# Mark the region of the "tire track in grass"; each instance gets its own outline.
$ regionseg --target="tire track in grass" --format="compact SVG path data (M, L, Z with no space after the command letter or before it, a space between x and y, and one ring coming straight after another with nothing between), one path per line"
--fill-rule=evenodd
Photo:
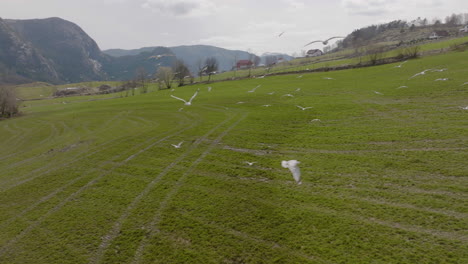
M111 123L118 118L124 113L126 113L126 111L122 111L113 116L112 118L101 125L101 127L105 128L104 131L107 131L109 128L109 124ZM20 154L24 153L29 152L29 150L27 151L21 151L7 155L7 156L0 157L0 161L7 158L13 157ZM24 138L25 135L22 135L22 133L16 133L23 138ZM33 131L31 128L30 131ZM39 123L41 123L40 121ZM28 134L30 134L29 132Z
M345 210L339 210L327 207L308 204L307 205L299 204L295 204L293 208L302 209L305 211L314 211L329 215L333 215L338 218L352 219L352 220L372 225L376 224L394 229L399 229L404 231L422 234L453 241L457 241L468 242L468 236L463 234L454 232L425 228L421 226L399 223L380 219L373 217L368 217ZM211 194L215 193L218 195L235 195L233 194L220 193L208 187L195 186L191 188ZM271 206L278 207L278 204L270 202L271 201L256 197L256 200ZM340 198L355 198L352 196L348 196L336 195ZM306 186L304 182L302 186ZM369 201L367 202L373 203L373 201Z
M47 195L41 198L31 205L12 217L6 221L2 223L0 223L0 228L2 228L11 224L17 219L23 216L27 213L33 210L41 204L49 200L54 197L59 193L63 191L74 184L87 176L88 175L82 175L82 176L75 178L64 185L63 185L57 189L56 189ZM91 171L87 171L87 173L91 172L97 169L92 169Z
M10 223L30 211L31 211L41 204L49 200L62 191L67 187L72 185L73 184L86 176L85 174L84 176L76 178L70 181L61 187L58 188L51 193L41 198L35 203L22 211L18 214L14 216L10 219L6 221L6 223ZM142 145L146 144L147 142L151 140L151 141L155 139L157 137L153 137L138 145L136 146L139 147ZM98 147L96 148L101 149L104 144L107 145L114 142L114 141L118 139L115 139L108 142L106 142ZM111 159L113 160L113 159L121 157L125 153L120 153L115 156ZM89 156L99 152L101 151L96 151L86 156ZM119 166L119 163L115 163L114 162L113 167L115 167ZM193 124L186 129L191 128L196 124L198 123ZM106 171L100 170L98 167L97 170L103 171L102 172L104 173L108 171ZM1 227L5 224L0 224L0 228ZM167 133L171 134L173 132L171 131ZM97 169L94 169L89 170L92 171ZM103 164L107 164L105 161Z
M144 237L141 241L135 253L132 263L140 263L144 251L151 238L153 238L159 231L158 225L161 220L161 215L163 210L165 210L172 198L177 193L187 177L192 171L214 148L221 140L225 136L244 119L247 117L248 113L245 113L230 126L220 134L196 160L192 163L177 181L174 186L170 191L164 198L164 199L160 204L157 210L153 219L146 230L149 230L149 235Z
M186 214L182 214L182 216L192 221L195 221L202 225L215 229L223 233L229 234L234 236L245 240L249 240L259 244L263 244L273 249L278 248L297 257L307 259L316 263L335 263L316 256L311 256L297 250L295 250L283 245L281 245L273 241L264 240L264 239L256 237L250 234L220 225L212 222L208 223L205 220L198 217L190 216Z
M32 222L29 226L22 230L18 235L11 239L4 245L0 249L0 256L1 256L9 252L14 244L15 244L37 227L47 218L54 213L58 211L68 203L76 198L86 190L92 186L101 179L109 174L118 167L123 165L138 155L132 154L125 160L117 164L112 168L105 172L101 174L87 183L78 190L70 195L37 219L37 220ZM156 145L193 127L196 124L192 124L172 134L168 132L170 134L143 148L146 150ZM138 154L142 154L141 148L137 153Z
M36 169L25 175L21 178L26 178L15 183L7 187L8 181L2 183L0 189L0 193L4 192L16 187L33 180L43 175L51 172L56 170L70 165L86 158L99 152L106 150L105 146L106 146L120 139L121 138L117 138L110 141L107 141L100 145L94 149L98 149L84 156L82 154L88 151L81 152L71 158L71 161L63 163L57 166L57 165L53 163L49 163L46 165ZM155 137L148 139L149 140L153 140ZM117 156L118 159L123 154ZM19 180L15 178L11 180ZM185 124L186 123L182 123L181 126ZM31 174L33 176L28 178ZM115 118L117 118L118 114ZM51 169L47 169L51 167Z
M172 168L182 161L195 149L207 138L213 133L220 127L236 116L232 116L227 118L213 128L196 141L184 152L173 161L147 185L143 191L137 195L123 213L113 225L111 230L104 236L102 241L95 254L90 259L89 263L100 263L107 249L113 240L117 237L121 230L123 222L128 218L131 212L137 205L155 186L163 177L169 173ZM127 161L134 156L130 156L126 161Z

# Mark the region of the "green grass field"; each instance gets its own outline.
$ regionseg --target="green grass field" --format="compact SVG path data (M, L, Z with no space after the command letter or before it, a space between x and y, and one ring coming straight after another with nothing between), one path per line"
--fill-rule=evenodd
M410 60L399 69L394 64L334 72L276 76L210 84L213 89L209 93L206 85L188 86L129 97L102 96L66 98L23 102L21 117L0 122L0 263L348 263L468 263L468 257L468 153L468 110L462 109L468 104L468 55L466 51ZM304 184L297 186L288 170L281 167L281 160L299 159ZM198 88L199 92L190 107L170 97L190 98ZM442 68L447 70L409 78L422 70ZM170 146L182 141L180 149ZM302 110L295 105L314 108ZM434 81L439 78L450 78L446 81ZM250 167L245 161L257 162ZM247 93L259 84L255 92Z

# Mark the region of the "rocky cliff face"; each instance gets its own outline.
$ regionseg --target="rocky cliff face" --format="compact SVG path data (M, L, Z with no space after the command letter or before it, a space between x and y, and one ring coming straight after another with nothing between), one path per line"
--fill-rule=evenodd
M48 18L46 19L18 20L5 19L5 22L23 41L31 44L38 52L51 61L58 75L58 79L65 82L75 82L95 80L100 80L106 78L106 73L102 70L102 65L112 59L101 52L95 41L91 38L77 25L68 21L58 18Z
M53 62L42 55L30 42L26 41L15 31L10 27L6 21L0 18L0 82L12 83L19 82L24 82L30 80L42 80L50 82L55 82L59 81L59 78Z

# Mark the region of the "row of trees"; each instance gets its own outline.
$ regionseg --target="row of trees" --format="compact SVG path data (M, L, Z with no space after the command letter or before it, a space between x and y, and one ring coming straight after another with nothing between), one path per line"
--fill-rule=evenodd
M173 67L158 67L156 74L156 78L158 82L161 89L170 89L175 80L179 86L183 86L185 84L185 80L189 79L192 83L194 78L188 68L182 60L176 60L176 61ZM204 75L208 75L208 83L211 79L211 76L217 72L219 65L217 59L214 57L209 57L205 59L204 63L198 62L198 75L200 78Z
M18 113L18 108L16 95L15 91L13 87L0 86L0 118L3 117L7 117L5 118L11 117L16 114Z

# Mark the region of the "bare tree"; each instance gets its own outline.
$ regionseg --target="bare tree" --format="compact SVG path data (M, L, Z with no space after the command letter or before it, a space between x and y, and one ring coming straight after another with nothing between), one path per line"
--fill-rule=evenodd
M147 88L146 79L148 74L144 67L139 67L136 71L136 81L141 87L141 93L147 93Z
M204 73L206 72L206 67L201 58L200 57L197 61L197 72L201 82L203 74Z
M185 64L182 60L176 60L174 67L174 77L178 82L178 86L183 86L185 78L188 76L190 77L191 75L189 70Z
M218 69L218 62L216 58L214 57L210 57L206 59L205 62L206 71L209 77L208 79L208 83L210 81L212 73L213 74L215 74Z
M382 58L384 49L382 46L374 45L370 45L372 46L367 47L366 51L369 62L373 65L374 65Z
M265 59L265 63L267 66L271 66L277 63L278 58L276 57L278 56L270 55L268 56L266 56Z
M17 113L18 113L18 109L15 90L11 87L0 86L0 117L10 117Z
M161 84L165 86L168 89L170 89L172 85L173 77L174 79L174 74L172 68L168 67L159 67L156 73L156 78L159 79L160 85L160 90L161 88Z

